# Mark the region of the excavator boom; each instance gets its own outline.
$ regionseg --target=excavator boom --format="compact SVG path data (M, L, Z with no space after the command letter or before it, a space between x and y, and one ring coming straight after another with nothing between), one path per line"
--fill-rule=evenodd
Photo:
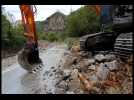
M23 34L27 37L25 38L28 38L28 40L35 43L36 41L37 43L37 38L35 25L34 16L33 7L30 5L20 5L20 7L22 18L22 22L24 27L25 33Z
M26 38L26 45L25 45L23 50L22 50L18 56L18 61L19 63L22 67L30 72L32 72L32 71L36 66L34 65L39 65L41 63L41 59L39 57L38 45L37 38L36 29L35 25L34 14L36 11L36 8L35 10L35 12L33 10L33 6L30 5L21 5L19 6L20 8L22 18L22 22L24 27L24 35ZM37 7L34 6L35 8Z

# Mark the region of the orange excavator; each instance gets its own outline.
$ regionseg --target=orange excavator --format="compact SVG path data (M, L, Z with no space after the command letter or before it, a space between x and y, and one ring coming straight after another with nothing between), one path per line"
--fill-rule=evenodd
M38 40L36 32L36 30L34 16L34 15L36 12L37 11L35 6L27 5L21 5L19 6L21 11L22 21L24 28L24 32L25 30L24 36L26 37L27 41L23 50L19 53L18 57L18 61L21 66L25 69L30 72L37 71L35 70L41 68L41 66L40 66L42 63L41 59L39 57L38 43L37 39ZM35 12L34 10L33 8L35 8Z

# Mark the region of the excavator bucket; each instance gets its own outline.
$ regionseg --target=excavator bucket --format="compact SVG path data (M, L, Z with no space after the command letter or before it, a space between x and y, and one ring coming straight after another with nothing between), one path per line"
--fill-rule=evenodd
M23 49L20 53L19 51L18 57L18 61L22 68L23 68L29 72L36 72L36 71L41 69L42 62L40 58L39 57L39 52L37 48L34 44L33 45L32 43L30 48L29 46L30 44L26 44L25 48L23 48Z

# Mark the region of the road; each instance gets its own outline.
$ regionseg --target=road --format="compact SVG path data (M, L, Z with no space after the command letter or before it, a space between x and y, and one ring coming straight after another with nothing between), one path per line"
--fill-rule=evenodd
M44 65L42 71L40 71L37 73L31 74L33 73L29 73L19 66L18 62L17 62L13 64L6 69L2 71L2 94L38 94L55 93L55 85L57 80L56 80L55 76L55 72L52 70L58 69L58 66L61 59L63 58L66 46L64 45L56 45L48 49L41 52L40 53L40 57L42 60Z

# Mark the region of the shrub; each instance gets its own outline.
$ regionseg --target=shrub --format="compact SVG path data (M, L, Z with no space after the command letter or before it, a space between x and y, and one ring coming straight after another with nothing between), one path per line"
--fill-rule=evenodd
M95 10L94 10L89 6L85 6L83 7L82 7L76 11L71 13L67 18L66 21L66 29L65 33L72 37L78 37L86 34L95 32L99 31L99 26L100 26L99 22L99 18L96 14Z

